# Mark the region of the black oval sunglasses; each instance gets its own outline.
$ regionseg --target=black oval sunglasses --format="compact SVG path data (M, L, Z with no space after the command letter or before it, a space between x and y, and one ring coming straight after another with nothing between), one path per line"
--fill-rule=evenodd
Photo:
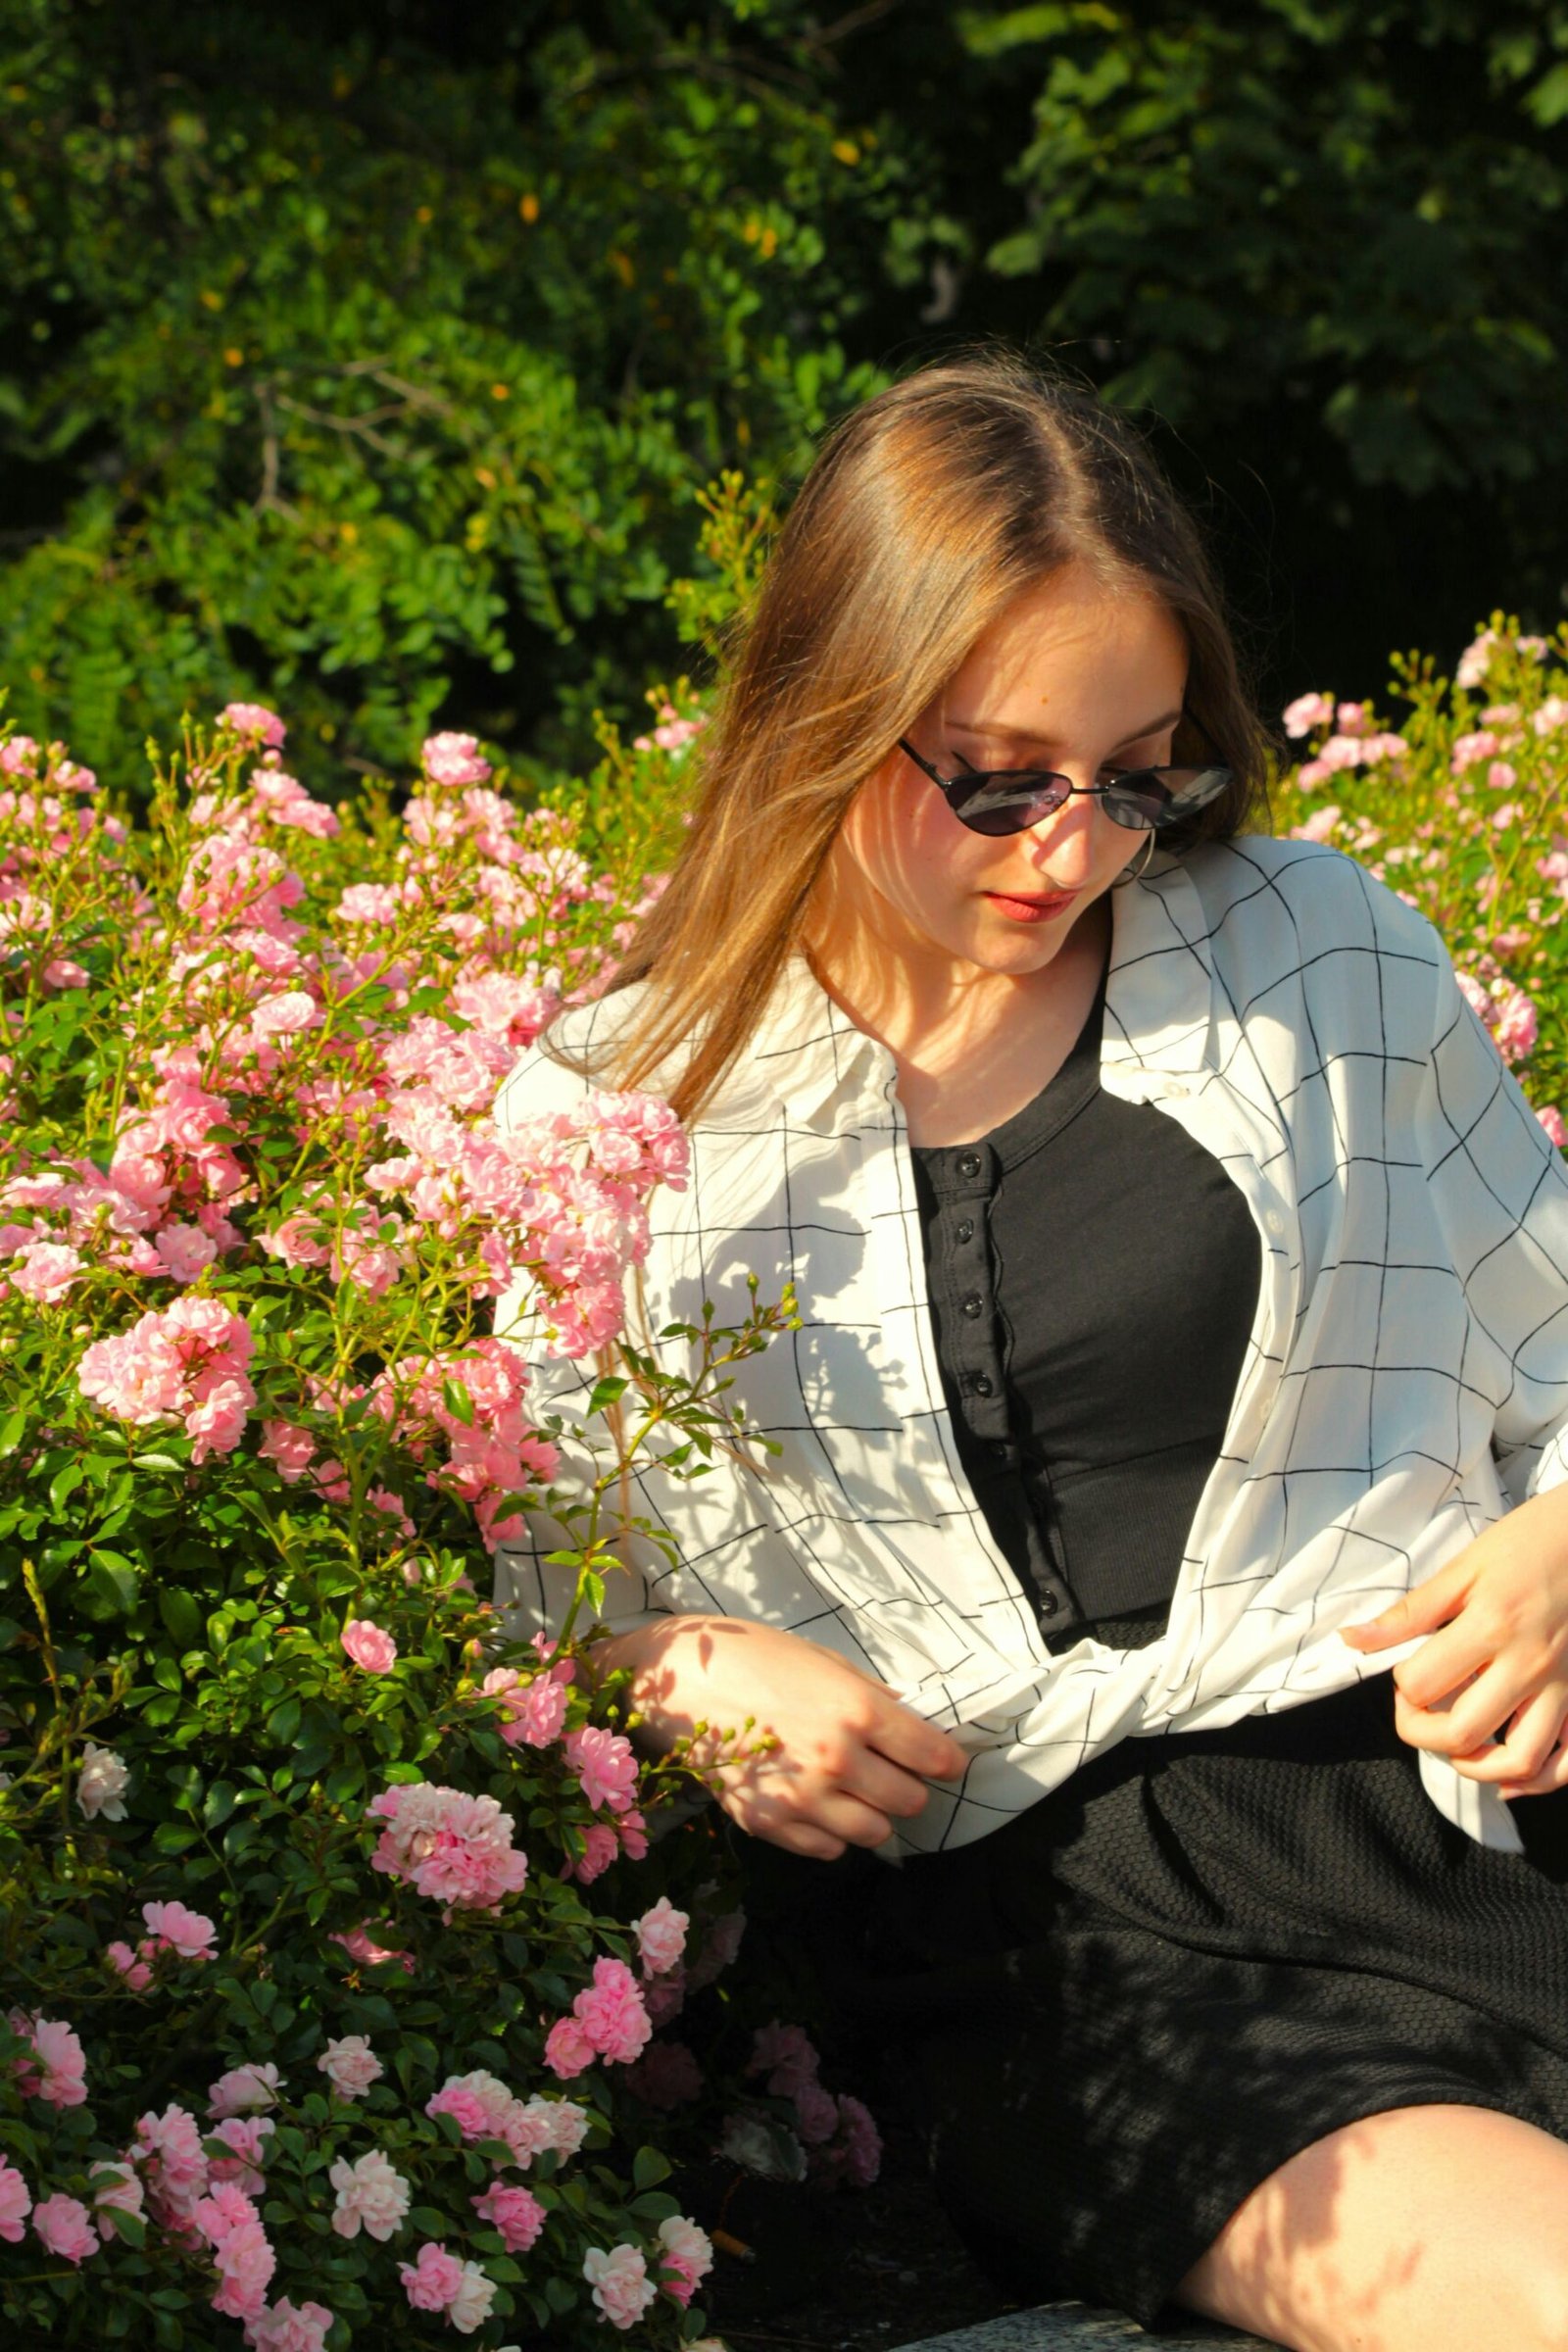
M1082 787L1055 771L1017 768L990 771L965 768L955 776L945 777L903 737L898 746L942 792L952 811L969 829L986 836L1005 836L1028 830L1076 794L1099 798L1107 816L1128 830L1167 831L1217 797L1233 779L1233 771L1224 766L1145 767L1113 771L1105 781Z

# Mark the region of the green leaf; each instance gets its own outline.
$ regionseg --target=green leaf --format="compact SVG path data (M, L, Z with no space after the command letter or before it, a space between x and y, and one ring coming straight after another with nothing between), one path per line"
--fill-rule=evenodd
M292 1696L279 1703L267 1717L266 1728L269 1738L280 1744L289 1745L297 1736L302 1712L301 1701L297 1696Z
M81 1463L77 1460L71 1460L52 1479L49 1491L50 1509L57 1517L62 1514L66 1503L82 1482L83 1474Z
M646 2145L639 2148L633 2161L633 2182L637 2191L650 2190L671 2176L672 2167L667 2158L658 2149Z
M160 1591L158 1598L159 1611L164 1625L172 1638L186 1647L193 1647L200 1638L202 1627L201 1613L195 1600L189 1592L177 1587L170 1587Z
M136 1604L139 1592L138 1579L122 1555L95 1550L90 1553L88 1567L78 1589L78 1602L89 1616L103 1618L129 1614Z
M28 1427L29 1415L25 1408L16 1408L0 1421L0 1458L5 1458L16 1452Z
M239 1793L231 1782L220 1781L213 1784L207 1790L202 1809L203 1821L210 1830L220 1827L232 1814Z
M138 2250L146 2243L146 2223L144 2218L119 2209L113 2206L100 2206L96 2208L98 2218L106 2222L113 2234Z
M629 1384L625 1377L610 1375L603 1377L597 1381L591 1393L586 1409L589 1414L599 1412L607 1405L617 1400L624 1393Z

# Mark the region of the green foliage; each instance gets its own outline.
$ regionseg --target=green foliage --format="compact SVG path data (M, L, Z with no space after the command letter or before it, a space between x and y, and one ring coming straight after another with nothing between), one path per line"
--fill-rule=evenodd
M1393 662L1394 732L1370 704L1336 704L1332 696L1307 696L1287 715L1293 735L1307 737L1304 757L1270 791L1276 830L1330 843L1357 858L1433 921L1450 950L1464 990L1559 1147L1568 1140L1568 627L1552 641L1520 632L1517 617L1497 612L1478 634L1450 679L1429 656L1400 655Z
M1566 321L1560 225L1568 196L1568 0L1060 0L822 10L804 0L498 0L189 10L171 0L0 0L0 657L19 722L133 787L137 739L238 691L288 704L307 781L395 772L432 722L505 740L535 784L580 765L598 710L625 729L628 683L715 651L694 491L741 466L784 507L821 430L898 371L992 333L1044 347L1148 420L1160 454L1205 514L1270 687L1320 665L1366 689L1392 633L1455 650L1478 605L1505 596L1545 627L1561 610Z
M11 0L9 54L0 67L0 271L7 361L0 391L7 456L28 490L0 590L0 665L15 682L14 717L124 784L137 736L245 690L289 704L306 775L402 765L461 679L469 722L556 755L672 644L662 597L693 565L693 491L734 451L799 458L828 414L878 380L840 346L901 180L878 136L798 72L791 9L719 9L696 28L651 3L587 11L558 0L470 11L459 43L418 7L376 31L313 7L191 13L159 0L134 12Z
M127 830L79 765L19 735L0 745L0 2192L29 2225L0 2231L0 2318L11 2331L136 2352L237 2352L241 2320L326 2350L429 2339L404 2291L404 2268L435 2250L464 2280L452 2322L477 2345L601 2342L591 2264L617 2251L647 2288L637 2341L673 2348L706 2329L662 2225L707 2246L663 2183L735 2115L764 2130L784 2107L759 2085L742 2004L710 1987L739 1941L730 1869L684 1746L640 1763L624 1738L626 1675L598 1677L602 1610L640 1464L696 1477L743 1431L729 1368L798 1323L793 1297L665 1335L689 1343L679 1361L625 1348L596 1382L568 1479L541 1367L491 1331L491 1300L525 1281L570 1355L615 1354L621 1293L648 1193L684 1166L684 1142L662 1104L596 1096L583 1118L495 1123L497 1085L571 986L592 989L678 827L681 760L700 719L676 715L672 742L616 748L583 795L592 822L515 806L468 737L438 736L399 820L373 791L337 815L283 773L274 716L242 707L159 767L144 825ZM489 1553L544 1510L572 1599L542 1651L492 1603ZM637 1925L666 1892L691 1927L684 1974L658 1988L681 2018L684 2115L671 2119L630 2068L652 2030L653 1979L681 1961L681 1920L662 1912L663 1955L649 1954ZM361 2166L380 2174L378 2227L361 2230L344 2204ZM832 2179L866 2137L848 2108L840 2144L815 2152ZM87 2232L74 2253L43 2238L39 2216L64 2212ZM249 2285L225 2270L228 2224L251 2234ZM106 2166L132 2206L90 2228ZM199 2200L243 2186L239 2221ZM249 2149L223 2140L234 2115L257 2124ZM747 1737L716 1725L719 1759Z

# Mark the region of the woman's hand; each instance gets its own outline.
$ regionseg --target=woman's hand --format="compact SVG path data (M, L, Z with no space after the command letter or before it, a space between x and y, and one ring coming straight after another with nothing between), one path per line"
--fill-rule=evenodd
M1487 1530L1439 1573L1365 1625L1344 1628L1344 1638L1359 1650L1373 1652L1427 1634L1418 1650L1394 1668L1396 1731L1411 1745L1447 1754L1464 1777L1495 1785L1506 1799L1568 1788L1568 1491L1558 1489L1519 1505Z
M891 1690L837 1653L782 1629L722 1617L677 1616L613 1638L595 1653L607 1668L631 1667L631 1702L643 1719L634 1736L638 1744L658 1754L704 1722L711 1728L693 1744L693 1761L706 1770L723 1806L743 1830L804 1855L833 1860L850 1844L877 1846L891 1835L893 1820L915 1816L929 1800L924 1779L960 1777L968 1760L955 1741L898 1699ZM770 1733L777 1744L737 1761L722 1761L723 1735L739 1733L749 1717L756 1721L742 1747Z

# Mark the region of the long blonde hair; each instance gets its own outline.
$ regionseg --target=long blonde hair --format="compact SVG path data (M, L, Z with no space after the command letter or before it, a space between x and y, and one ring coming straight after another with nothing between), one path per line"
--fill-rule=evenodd
M1111 586L1153 593L1181 625L1190 654L1185 712L1173 757L1229 765L1234 783L1162 845L1178 851L1239 833L1264 798L1265 737L1243 684L1220 595L1196 528L1133 427L1035 358L989 344L918 369L853 412L827 434L783 525L754 606L735 631L713 718L692 757L700 762L691 826L663 895L642 923L616 972L612 992L646 980L644 999L613 1040L612 1064L589 1072L601 1082L634 1087L686 1048L678 1078L662 1086L683 1119L698 1114L752 1035L786 959L800 943L813 887L852 799L895 744L946 687L986 628L1020 595L1075 563Z

